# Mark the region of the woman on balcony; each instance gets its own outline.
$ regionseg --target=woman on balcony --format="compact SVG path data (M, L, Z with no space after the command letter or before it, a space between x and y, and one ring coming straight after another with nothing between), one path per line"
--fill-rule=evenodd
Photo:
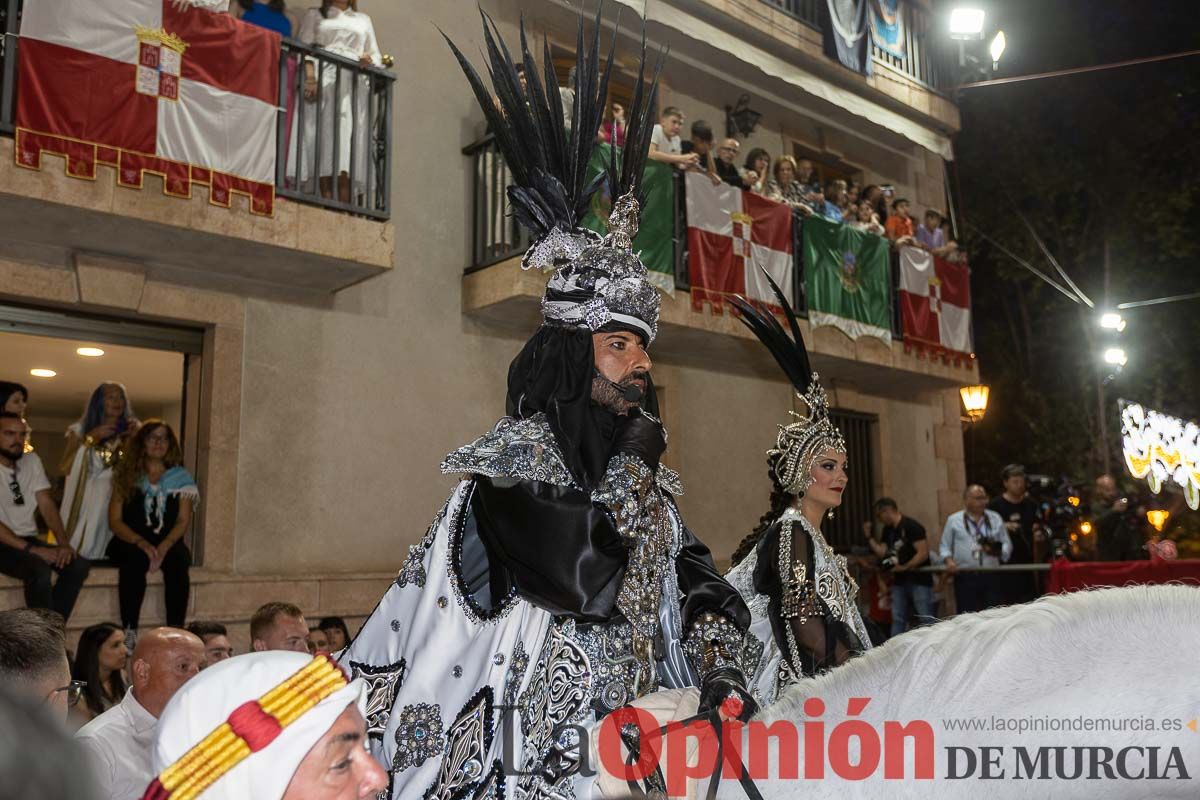
M790 339L774 315L736 296L732 302L742 314L738 318L754 332L776 359L808 412L781 428L774 448L768 451L769 476L772 482L771 508L754 531L737 547L727 579L742 595L752 614L750 632L764 647L751 681L751 689L760 704L772 704L788 684L833 668L872 645L857 606L857 586L848 573L845 556L837 556L820 531L821 522L839 507L847 484L845 439L830 418L827 395L812 371L795 316L782 292L770 281L793 333Z
M95 388L81 419L69 427L66 433L67 443L60 471L67 474L60 514L65 523L70 546L82 557L91 560L103 559L112 534L108 524L108 505L112 490L112 468L128 437L136 433L140 423L133 414L125 387L119 383L107 382Z
M167 625L180 628L184 626L190 586L189 573L192 557L183 539L190 524L199 493L194 479L182 465L182 451L173 429L160 419L148 420L133 438L115 469L114 484L108 515L114 537L108 549L109 556L118 567L118 594L122 627L136 634L146 587L147 573L159 570L163 573Z
M767 150L757 146L749 152L740 173L743 178L751 178L752 182L746 189L756 194L767 196L769 188L770 178L769 179L771 158Z
M796 179L796 161L792 156L784 154L777 159L774 166L774 178L768 182L767 195L770 199L788 204L796 211L804 216L810 216L814 213L813 208L807 202L807 189L801 182Z
M368 109L371 101L368 77L341 66L309 58L304 61L303 93L305 101L303 129L299 135L302 151L299 156L298 175L301 186L311 186L314 176L314 161L320 196L334 198L334 176L337 184L337 200L348 205L365 181L369 164L370 133L368 129ZM357 0L323 0L321 7L309 9L303 17L297 38L303 43L366 65L381 66L382 60L371 18L357 10ZM293 130L290 163L296 163L297 125ZM356 187L351 186L351 158ZM317 154L318 123L320 127L320 150Z

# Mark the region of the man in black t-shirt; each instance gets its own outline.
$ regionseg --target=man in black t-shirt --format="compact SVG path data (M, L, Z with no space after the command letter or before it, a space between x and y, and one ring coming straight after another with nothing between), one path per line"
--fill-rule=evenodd
M882 559L881 566L892 571L892 637L907 630L910 610L915 612L914 625L927 624L935 620L931 574L911 571L929 564L928 545L925 529L919 522L901 514L896 501L888 497L877 499L874 507L877 519L883 524L882 539L875 539L869 522L865 524L868 542L874 552Z
M1038 510L1037 503L1027 495L1027 482L1025 468L1018 464L1009 464L1002 472L1003 492L989 503L988 508L998 513L1003 521L1012 543L1012 554L1007 564L1032 564L1040 560L1036 551ZM1011 604L1029 602L1042 594L1040 574L1033 572L1014 572L999 576L999 586L1004 602Z

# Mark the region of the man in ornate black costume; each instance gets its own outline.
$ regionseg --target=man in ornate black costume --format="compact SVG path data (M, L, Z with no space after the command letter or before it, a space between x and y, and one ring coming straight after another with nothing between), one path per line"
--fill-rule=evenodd
M639 215L635 189L648 147L658 70L648 83L640 74L620 159L615 154L606 175L586 181L586 169L603 111L613 54L600 72L599 23L587 49L581 23L568 132L548 50L544 53L544 81L521 33L523 78L486 17L485 35L494 95L451 42L515 179L508 191L512 211L533 237L522 267L552 271L542 303L544 322L510 366L506 415L491 432L446 457L441 471L464 476L422 540L413 546L396 580L340 660L369 683L368 724L374 752L390 770L392 797L497 797L502 787L508 797L571 796L575 738L565 724L585 725L659 688L700 687L702 709L715 709L730 695L743 699L746 717L753 708L740 666L749 614L738 593L716 572L708 549L684 526L672 496L681 492L679 476L658 462L666 447L646 351L656 336L660 300L632 246ZM614 201L604 238L577 227L592 194L606 181Z

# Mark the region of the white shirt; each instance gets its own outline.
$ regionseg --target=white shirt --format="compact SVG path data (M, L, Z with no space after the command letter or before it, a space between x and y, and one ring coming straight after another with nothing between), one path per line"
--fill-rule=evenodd
M656 124L652 132L651 143L656 147L659 152L675 154L681 154L681 137L677 135L673 137L667 137L665 134L661 124Z
M939 559L942 563L951 556L961 566L996 566L1003 562L1007 563L1011 555L1013 545L999 513L986 508L982 520L975 520L967 516L965 510L953 513L947 519L939 546ZM1000 558L986 553L979 543L982 538L999 540L1003 548Z
M153 777L152 766L153 745L158 720L142 707L130 689L119 704L102 713L79 730L75 735L93 768L99 797L105 800L140 800Z
M0 522L18 536L31 537L39 534L34 514L37 508L36 492L50 490L50 484L41 461L36 453L26 453L15 464L16 478L24 500L24 505L16 505L10 486L13 479L14 469L0 463Z
M382 65L382 58L371 19L368 15L348 9L343 11L331 6L327 11L328 17L323 17L319 9L309 9L302 19L297 39L305 44L315 45L341 56L357 61L366 53L377 67Z

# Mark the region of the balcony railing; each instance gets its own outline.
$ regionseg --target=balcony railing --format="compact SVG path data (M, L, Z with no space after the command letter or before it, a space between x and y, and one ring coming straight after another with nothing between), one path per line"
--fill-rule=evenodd
M0 0L0 133L12 134L15 109L16 61L17 33L18 29L21 0Z
M940 45L930 14L913 2L901 2L898 7L904 23L904 57L894 55L871 44L871 53L874 61L902 73L928 88L938 90L950 85L953 77L948 66L946 47ZM767 4L773 6L817 30L822 30L822 13L826 0L761 0Z
M472 176L472 200L471 219L472 241L470 262L464 270L468 275L506 260L522 256L530 244L527 234L508 212L506 190L510 182L509 172L492 135L489 134L461 151L470 159ZM683 172L675 172L675 183L672 234L673 240L675 289L689 292L688 269L686 197L686 183ZM791 301L799 316L807 318L806 275L803 260L803 217L794 213L792 231L794 291ZM889 260L889 294L891 329L894 336L899 338L902 334L899 300L899 261L897 252L892 251Z
M879 48L872 41L871 48L872 56L875 61L904 74L918 83L933 90L940 90L953 84L953 76L948 58L948 51L938 34L930 14L912 2L901 2L898 7L904 23L904 58L899 57Z
M303 203L382 220L390 217L393 73L284 38L279 57L279 89L275 179L277 195ZM0 133L14 133L19 17L22 0L0 0ZM317 80L316 91L306 96L306 77L310 72Z
M782 10L788 14L815 28L820 28L820 9L825 0L762 0L765 2Z
M279 196L340 211L387 220L390 214L390 164L393 73L285 38L281 48L279 113L277 135L276 191ZM305 92L307 75L316 77L316 91Z

